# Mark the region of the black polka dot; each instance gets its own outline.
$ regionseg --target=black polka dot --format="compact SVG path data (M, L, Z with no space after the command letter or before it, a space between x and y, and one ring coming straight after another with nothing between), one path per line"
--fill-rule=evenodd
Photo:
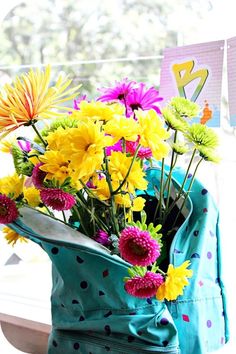
M130 335L129 337L128 335L128 342L130 343L134 341L135 339L135 337Z
M160 324L165 326L166 325L170 324L169 323L169 320L167 318L163 318L160 320Z
M152 300L149 298L146 300L148 304L152 304Z
M107 335L110 335L111 333L111 329L109 325L105 325L104 328L105 331Z
M60 307L65 308L65 305L63 304L60 305L62 306Z
M169 342L166 340L165 339L162 343L165 348L167 346Z
M104 292L100 290L99 292L99 296L102 296L106 294Z
M86 281L82 281L80 284L80 286L82 289L86 289L88 287L88 283Z
M139 336L142 336L143 332L139 330L137 333Z
M54 347L57 347L58 345L56 341L54 339L52 343Z
M76 344L75 342L73 346L75 350L78 350L80 347L79 343L76 342Z
M58 254L59 250L57 247L54 247L51 249L51 253L55 255Z
M200 231L196 230L194 232L194 236L198 236L199 232Z
M112 311L107 312L104 316L105 317L107 318L108 317L112 315Z
M80 257L78 256L77 255L76 260L77 262L81 264L82 263L85 261Z
M109 346L105 346L105 350L108 351L110 351L110 347Z
M73 299L72 302L72 304L79 304L79 301L75 299Z
M84 316L80 316L79 321L84 321L85 320Z
M203 190L202 188L201 194L204 195L208 193L208 191L204 188Z

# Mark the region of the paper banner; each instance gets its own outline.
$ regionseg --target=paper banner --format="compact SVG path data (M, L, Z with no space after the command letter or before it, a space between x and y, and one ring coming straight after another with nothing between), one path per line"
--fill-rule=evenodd
M228 101L229 105L230 123L231 126L236 126L236 37L227 40L227 64L228 86Z
M202 108L200 115L192 120L192 122L200 122L209 126L214 127L220 126L220 114L221 96L222 78L223 66L224 40L173 48L169 48L165 49L161 70L160 87L160 95L164 98L162 106L169 102L172 97L179 96L187 98L199 104Z

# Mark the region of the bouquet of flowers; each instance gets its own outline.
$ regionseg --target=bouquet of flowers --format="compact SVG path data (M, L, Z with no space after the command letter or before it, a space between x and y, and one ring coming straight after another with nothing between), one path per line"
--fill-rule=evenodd
M3 231L8 242L14 245L17 240L26 240L10 228L10 224L21 217L21 207L34 208L38 212L60 221L106 247L113 254L118 255L131 265L124 280L124 286L127 293L138 298L149 298L154 296L159 300L174 300L181 295L192 274L189 259L176 268L169 261L168 253L174 234L183 221L183 213L198 167L202 161L218 162L219 158L216 151L218 139L214 131L203 124L197 123L190 124L191 118L201 115L201 108L195 103L180 97L173 98L164 109L160 110L159 104L162 99L154 87L124 79L110 87L100 88L98 98L90 101L86 96L78 96L79 87L69 88L70 80L61 77L50 87L50 66L43 71L31 71L16 78L12 85L8 84L4 86L0 95L0 126L1 150L11 155L15 168L15 174L0 178L0 223L5 224ZM183 156L189 161L182 184L177 189L172 178L178 160ZM150 181L147 177L154 165L159 177L159 183L150 194ZM66 107L64 102L74 100L74 108ZM186 191L186 180L190 184Z

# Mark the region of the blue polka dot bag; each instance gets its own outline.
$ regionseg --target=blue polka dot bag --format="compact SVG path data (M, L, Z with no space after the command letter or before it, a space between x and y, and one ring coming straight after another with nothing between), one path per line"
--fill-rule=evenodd
M167 353L172 354L204 354L220 348L228 339L228 329L224 288L221 277L221 262L218 216L218 211L210 195L203 187L199 181L195 180L188 203L188 215L173 238L170 249L170 263L177 267L190 258L193 276L190 280L190 284L176 301L162 302L155 299L136 299L125 292L123 279L127 274L128 264L119 257L111 254L106 248L62 223L28 208L21 209L21 216L10 227L22 235L38 243L48 254L52 262L52 271L53 283L51 299L52 321L52 331L49 338L48 354L102 354L106 353L117 354ZM159 182L157 168L147 169L148 191L150 195ZM174 175L176 187L183 178L183 170L176 169Z

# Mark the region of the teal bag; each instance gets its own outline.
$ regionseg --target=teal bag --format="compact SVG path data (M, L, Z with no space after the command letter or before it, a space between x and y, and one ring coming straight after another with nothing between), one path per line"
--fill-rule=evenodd
M127 274L128 264L119 257L112 254L104 247L60 222L28 208L21 209L22 216L9 226L20 234L39 244L47 253L52 261L52 273L53 283L51 299L52 321L52 331L49 338L48 354L70 354L74 353L89 354L103 354L107 352L117 354L155 353L184 354L203 354L217 349L228 340L228 330L224 290L221 278L219 233L218 226L218 212L209 194L198 181L195 181L188 201L189 213L186 219L175 235L170 248L170 262L176 267L189 258L194 274L184 292L176 301L161 302L153 298L145 300L132 297L125 292L123 279ZM151 168L146 171L149 183L148 192L152 193L154 186L158 184L158 168ZM174 175L176 186L183 178L183 170L176 169Z

